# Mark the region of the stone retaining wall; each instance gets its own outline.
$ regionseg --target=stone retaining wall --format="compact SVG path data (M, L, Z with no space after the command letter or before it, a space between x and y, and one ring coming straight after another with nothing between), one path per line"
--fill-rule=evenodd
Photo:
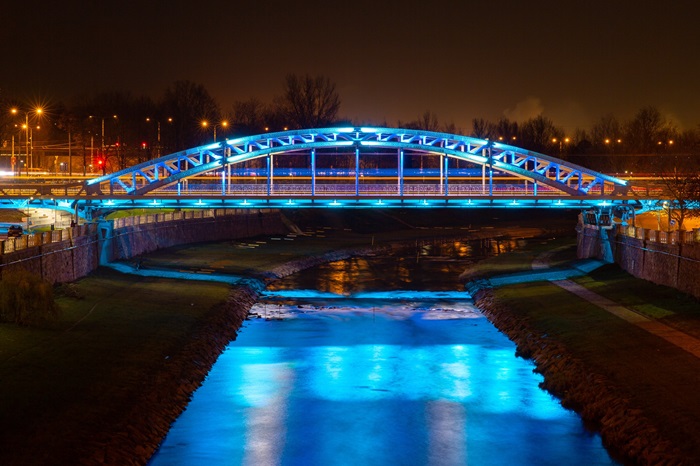
M262 210L253 212L247 211L233 213L227 212L217 215L215 211L187 212L178 217L171 215L160 219L153 215L145 216L142 222L135 217L126 222L122 219L114 221L119 227L114 230L112 221L86 225L69 229L22 237L22 241L15 241L5 244L0 259L0 277L21 269L26 270L53 284L74 281L94 271L103 262L129 258L163 248L184 244L209 241L216 241L264 235L284 233L288 231L279 212L270 210Z
M67 230L67 234L61 236L57 242L39 242L35 245L13 250L0 255L0 278L6 274L11 274L20 269L28 271L51 283L70 282L82 277L93 271L99 264L97 234L93 224L92 228L86 228L78 227ZM63 240L63 236L68 238Z
M263 210L252 213L231 215L213 216L204 216L197 218L137 224L114 229L112 233L112 244L107 257L107 261L126 259L160 249L185 244L209 241L218 241L262 235L286 233L289 229L284 225L280 212L268 210Z
M576 411L588 425L594 426L600 433L604 444L614 456L623 459L625 463L645 465L676 465L693 464L692 460L683 458L679 450L666 439L639 410L630 405L625 395L617 392L614 386L603 376L593 372L580 361L571 355L563 344L537 332L526 318L511 311L496 300L491 290L479 290L475 297L475 303L496 327L517 345L517 355L534 360L536 371L545 377L541 386L559 398L563 406Z
M672 232L678 235L668 235L664 232L657 232L652 230L644 231L640 234L628 235L628 230L620 227L604 231L593 225L578 225L578 258L603 258L601 233L608 235L614 261L623 269L634 276L658 284L672 287L700 299L700 243L696 241L685 242L677 239L687 237L693 239L694 235L685 235L686 232Z

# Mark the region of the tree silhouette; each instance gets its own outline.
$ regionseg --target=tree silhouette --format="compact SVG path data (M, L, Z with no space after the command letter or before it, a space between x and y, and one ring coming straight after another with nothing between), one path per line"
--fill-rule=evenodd
M328 78L320 75L313 77L308 74L302 77L289 73L286 77L284 92L282 98L278 100L278 105L282 114L289 120L289 127L298 128L310 128L328 126L336 121L341 102L334 83Z
M633 151L647 154L657 150L659 143L664 144L670 141L675 131L673 127L667 122L658 109L652 106L647 106L639 110L631 121L627 123L625 130L625 144Z
M208 132L203 132L201 124L202 120L217 122L221 119L219 107L217 103L210 95L203 85L186 80L177 81L170 87L166 91L161 104L165 113L173 118L173 125L175 145L174 150L181 150L211 141L212 135Z
M681 155L677 154L665 155L654 158L655 175L661 182L664 188L670 197L669 213L671 218L676 221L678 230L683 229L684 223L687 218L700 216L700 160L698 153Z

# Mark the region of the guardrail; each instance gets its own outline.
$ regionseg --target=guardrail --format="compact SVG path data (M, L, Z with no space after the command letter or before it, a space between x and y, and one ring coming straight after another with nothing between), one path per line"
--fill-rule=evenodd
M74 238L81 236L94 235L97 230L97 224L85 224L66 229L35 233L13 238L8 238L0 243L0 254L3 255L42 245L66 241L70 241Z
M113 227L115 230L120 228L145 224L193 219L212 218L234 215L241 215L245 214L249 215L255 211L250 209L203 209L205 210L184 211L156 214L152 214L136 216L117 218L113 220ZM268 213L271 209L256 209L259 213Z
M627 225L616 225L616 234L627 236L642 240L651 241L663 244L686 244L700 242L700 227L689 231L682 230L670 231L662 231Z
M97 233L97 223L88 223L65 229L29 234L14 238L8 238L0 243L0 255L9 254L30 248L47 244L71 241L75 238L81 236L93 235ZM251 214L251 209L206 209L204 210L185 211L128 217L119 218L112 220L114 229L144 224L155 223L193 219L212 218L232 215ZM261 213L267 213L271 209L256 209Z

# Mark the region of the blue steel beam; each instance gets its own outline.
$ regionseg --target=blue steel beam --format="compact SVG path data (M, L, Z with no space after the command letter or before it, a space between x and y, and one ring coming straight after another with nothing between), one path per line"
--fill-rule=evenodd
M589 195L592 188L599 187L603 193L606 184L612 187L614 192L625 194L628 189L627 182L553 157L504 144L460 135L394 128L347 128L298 130L245 137L207 145L165 156L86 182L86 192L90 194L112 193L116 185L122 192L135 196L151 195L160 188L233 164L237 164L260 157L268 157L268 196L272 194L273 165L269 160L275 155L283 156L289 154L327 148L354 148L358 158L360 148L387 148L459 159L489 168L489 192L492 196L492 168L533 182L549 186L570 196ZM403 176L398 183L403 186ZM402 166L398 173L402 176ZM399 186L399 193L404 190Z

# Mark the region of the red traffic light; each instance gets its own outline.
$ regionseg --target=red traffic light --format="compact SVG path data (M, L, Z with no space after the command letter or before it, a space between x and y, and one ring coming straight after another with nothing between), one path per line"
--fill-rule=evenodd
M105 161L101 158L98 158L97 160L97 164L100 166L102 166L104 162Z

